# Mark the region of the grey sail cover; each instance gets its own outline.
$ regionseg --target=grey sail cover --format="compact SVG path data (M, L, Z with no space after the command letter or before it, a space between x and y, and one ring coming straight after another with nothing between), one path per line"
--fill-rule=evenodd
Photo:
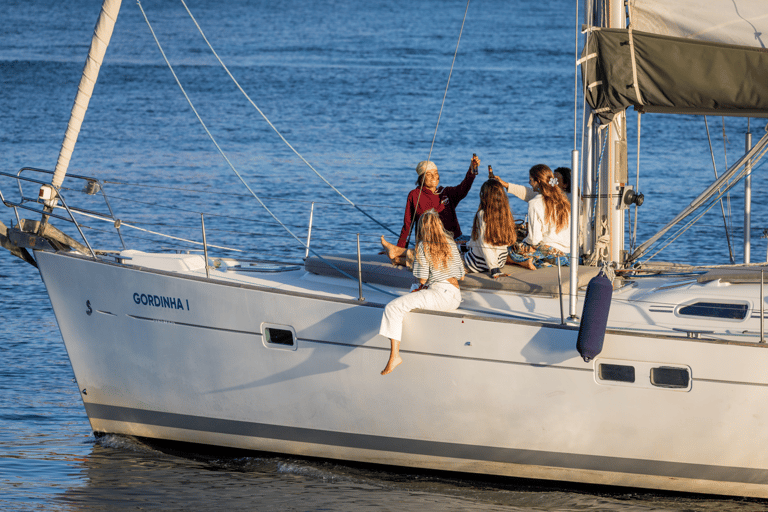
M768 38L768 1L713 0L712 4L683 0L660 2L656 0L636 0L631 3L633 25L628 29L598 29L589 33L582 55L582 76L585 83L586 99L603 121L609 121L615 114L631 106L642 112L667 112L671 113L768 117L768 53L763 40Z

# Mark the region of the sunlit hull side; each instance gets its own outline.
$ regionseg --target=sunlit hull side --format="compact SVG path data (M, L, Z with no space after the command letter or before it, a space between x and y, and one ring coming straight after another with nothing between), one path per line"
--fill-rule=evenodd
M693 339L681 333L610 327L601 356L587 364L576 351L577 326L559 324L556 299L539 299L542 310L551 309L548 320L523 319L530 311L511 311L509 315L482 315L477 308L483 297L468 292L460 310L450 313L414 312L407 315L402 346L404 363L386 378L378 375L387 359L389 342L377 333L386 296L371 292L363 303L355 298L356 284L337 279L310 279L301 269L275 279L235 280L194 270L177 272L99 261L69 254L40 251L36 254L93 431L316 457L452 471L706 493L768 497L768 373L768 347L760 343ZM647 372L660 367L686 369L691 378L686 387L653 386ZM635 382L606 381L599 376L601 363L633 366ZM294 346L275 346L264 342L264 325L295 331ZM609 324L637 324L631 313L636 306L618 304ZM497 296L511 305L527 302L511 294ZM160 297L160 305L143 304L141 294Z

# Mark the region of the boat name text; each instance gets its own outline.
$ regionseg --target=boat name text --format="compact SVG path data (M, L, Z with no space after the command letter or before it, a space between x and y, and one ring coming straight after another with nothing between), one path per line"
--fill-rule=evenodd
M133 293L133 299L136 304L159 307L174 309L189 310L189 302L187 298L184 302L181 298L168 297L149 294L145 294Z

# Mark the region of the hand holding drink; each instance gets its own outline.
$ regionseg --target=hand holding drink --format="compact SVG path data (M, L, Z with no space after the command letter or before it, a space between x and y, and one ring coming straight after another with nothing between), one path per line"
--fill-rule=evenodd
M473 155L470 166L470 170L475 174L479 173L478 172L478 167L480 163L480 160L474 152Z

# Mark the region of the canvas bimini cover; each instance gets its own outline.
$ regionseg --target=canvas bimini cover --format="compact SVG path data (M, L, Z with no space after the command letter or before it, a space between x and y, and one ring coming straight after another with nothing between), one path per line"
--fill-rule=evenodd
M625 29L594 28L588 32L581 63L587 101L604 122L610 121L615 114L631 106L642 112L768 117L768 0L709 0L703 4L700 0L629 0L630 25Z

